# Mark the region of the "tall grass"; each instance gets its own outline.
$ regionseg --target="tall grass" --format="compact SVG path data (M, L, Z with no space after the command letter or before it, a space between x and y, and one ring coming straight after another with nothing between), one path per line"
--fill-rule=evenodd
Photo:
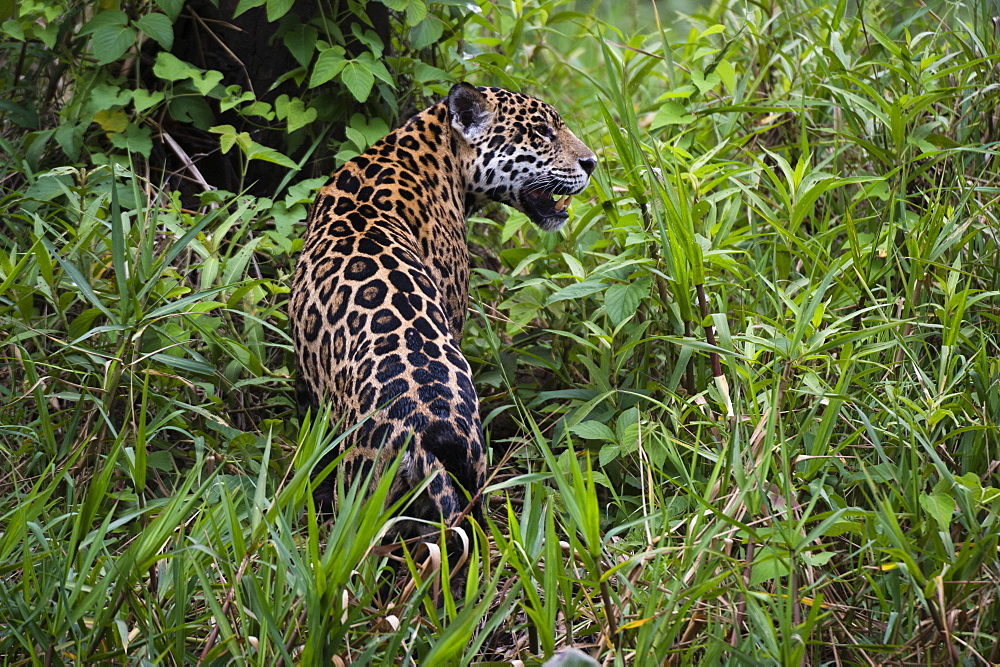
M468 29L470 42L496 45L505 68L467 76L478 83L516 84L553 103L602 158L591 189L573 205L571 223L562 234L540 235L519 213L473 219L473 308L464 345L477 374L492 455L487 524L470 536L463 590L453 592L445 550L430 543L393 556L381 543L393 520L385 488L344 488L337 515L322 523L310 504L309 469L341 434L322 417L301 425L293 414L284 305L299 234L281 213L309 199L311 183L290 190L280 210L269 200L223 196L195 212L126 165L30 172L26 164L8 163L2 182L25 182L0 198L5 232L0 241L0 457L0 653L7 662L402 664L538 663L565 645L581 646L606 664L825 663L999 663L1000 347L997 158L1000 50L992 21L978 4L896 5L798 2L752 6L723 2L687 20L686 35L656 24L647 34L627 34L555 4L519 13L503 3Z

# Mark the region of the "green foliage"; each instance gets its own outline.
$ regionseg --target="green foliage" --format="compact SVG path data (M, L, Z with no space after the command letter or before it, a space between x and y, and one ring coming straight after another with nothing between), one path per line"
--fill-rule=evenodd
M1000 372L997 180L998 43L991 18L976 3L918 7L830 2L751 6L723 2L669 25L650 8L648 33L628 34L560 0L532 3L390 1L390 44L352 3L350 16L297 16L288 1L243 1L239 13L261 6L298 67L284 75L300 87L269 102L170 52L182 3L0 3L1 147L10 157L0 169L0 551L0 653L14 661L428 664L539 663L563 646L581 645L608 664L1000 662L996 559L1000 510ZM539 234L519 212L492 212L471 222L474 309L463 344L476 372L492 454L487 524L469 535L464 575L453 581L440 544L413 545L394 558L379 543L394 522L386 480L342 489L336 514L321 524L310 501L310 470L351 426L295 416L286 315L288 285L308 204L325 179L301 177L309 157L327 151L343 162L378 140L405 113L441 96L459 78L527 90L554 104L601 159L592 187L572 204L571 222L561 234ZM289 175L271 198L210 190L182 195L152 168L167 119L205 132L243 175L252 159L277 165ZM251 130L219 119L228 110L255 126L281 125L285 144L270 145Z

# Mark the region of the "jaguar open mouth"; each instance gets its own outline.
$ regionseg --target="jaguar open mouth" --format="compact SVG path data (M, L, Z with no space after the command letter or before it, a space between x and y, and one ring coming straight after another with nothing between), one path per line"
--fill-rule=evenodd
M567 208L572 195L559 193L552 190L530 190L522 196L523 209L530 219L541 228L548 231L552 231L562 226L568 218Z

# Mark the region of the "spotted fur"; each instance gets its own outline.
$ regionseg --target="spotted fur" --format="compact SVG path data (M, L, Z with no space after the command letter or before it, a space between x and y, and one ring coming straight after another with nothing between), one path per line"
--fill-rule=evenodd
M434 474L428 489L407 511L408 516L455 525L471 500L473 516L481 520L479 494L485 482L486 453L470 368L459 347L468 303L469 260L466 242L466 216L491 199L522 209L542 229L557 230L568 217L552 198L582 191L597 163L593 153L569 131L553 107L529 96L500 89L457 84L445 100L421 112L338 171L316 197L293 283L289 313L297 361L297 394L301 409L330 405L332 418L346 427L362 422L349 438L354 446L343 460L341 474L349 481L374 469L377 477L405 446L406 451L389 495L392 501ZM316 502L331 506L336 491L330 478L317 487Z

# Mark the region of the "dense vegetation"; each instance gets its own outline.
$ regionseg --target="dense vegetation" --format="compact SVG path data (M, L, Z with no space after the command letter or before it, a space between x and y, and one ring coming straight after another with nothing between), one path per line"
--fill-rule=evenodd
M343 16L295 17L290 2L266 2L267 17L301 66L286 77L299 87L273 104L170 52L182 2L84 3L39 0L0 5L0 145L7 156L0 170L0 653L8 664L78 663L435 664L542 660L564 645L579 645L607 664L1000 663L998 537L1000 513L1000 165L1000 46L994 21L978 3L721 2L683 21L647 8L650 31L632 35L564 0L540 3L388 1L390 44L359 22L345 36ZM472 219L473 308L464 345L476 371L491 450L488 525L471 537L464 600L453 600L432 547L406 554L417 585L399 581L378 537L391 519L376 488L367 503L348 491L335 520L322 526L309 508L308 467L339 434L321 418L301 425L293 407L285 303L307 204L323 180L309 170L317 158L346 159L379 137L402 112L440 96L457 79L522 89L553 103L601 159L592 187L574 202L566 230L544 235L509 209ZM276 192L250 195L214 189L173 135L198 130L244 174L255 159L287 170ZM278 146L218 116L234 109L241 122L287 126Z

